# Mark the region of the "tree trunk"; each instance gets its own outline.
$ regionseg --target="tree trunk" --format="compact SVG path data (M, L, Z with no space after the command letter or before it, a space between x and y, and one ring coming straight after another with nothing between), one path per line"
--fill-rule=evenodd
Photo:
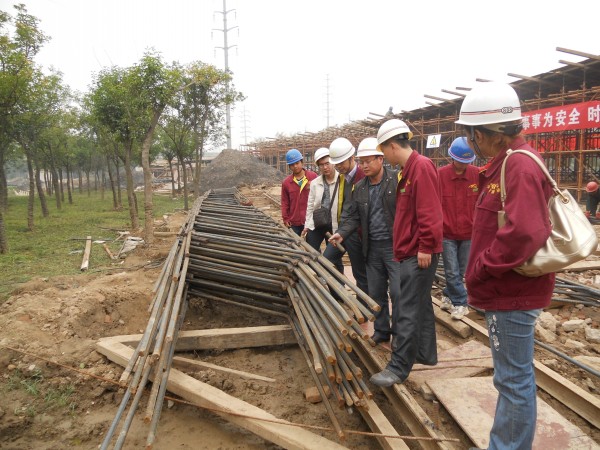
M85 171L86 175L86 189L88 197L92 196L91 195L91 191L90 186L91 188L90 175L90 171L88 170Z
M36 160L35 165L35 178L36 186L41 207L43 217L49 217L49 212L47 202L46 195L44 191L44 186L40 177L40 171L38 162Z
M127 190L128 207L129 209L131 224L131 228L136 231L139 227L139 220L137 212L135 195L134 191L134 187L133 176L131 166L131 161L132 145L130 142L129 145L126 145L125 154L125 170Z
M171 176L172 194L172 198L175 198L175 192L174 175L174 171L173 167L172 160L168 160L168 163Z
M0 254L4 254L8 253L9 250L7 238L5 230L3 212L0 208Z
M68 199L69 204L73 205L72 186L72 176L70 168L68 164L66 166L66 175Z
M117 196L116 188L115 187L115 183L113 179L113 174L111 169L110 158L107 154L106 158L107 168L112 194L113 200L113 209L116 210L118 209Z
M7 148L8 146L2 145L2 148L0 148L0 212L7 212L8 208L8 192L7 181L4 164L4 157L5 147Z
M102 202L104 200L105 190L106 175L105 174L104 168L102 168L100 172L100 186L101 198Z
M52 165L51 170L52 180L52 184L55 195L56 206L58 210L60 210L62 206L61 200L61 195L58 175L55 168Z
M78 185L79 193L82 194L83 192L83 187L82 183L83 181L83 177L81 169L78 169Z
M34 230L34 212L35 190L35 178L33 166L29 152L25 151L28 172L29 180L28 207L27 205L27 224L29 232Z
M144 178L144 201L145 223L145 242L151 245L154 241L153 226L153 201L152 178L152 174L150 166L150 148L152 144L153 137L156 126L164 108L164 106L157 108L154 112L150 125L147 131L142 144L142 163Z
M185 163L182 158L179 161L180 166L184 169L182 170L183 174L183 191L184 205L184 209L186 212L189 208L188 203L188 192L187 175L187 171L185 167Z
M44 185L48 196L52 196L53 195L52 190L52 186L49 179L50 174L49 170L45 169L44 170Z
M61 199L61 201L64 205L65 200L64 189L64 183L63 172L62 168L59 167L58 171L58 175L59 185L58 183Z
M118 208L121 209L123 208L122 198L121 183L121 178L119 166L119 157L114 157L116 172L117 190Z

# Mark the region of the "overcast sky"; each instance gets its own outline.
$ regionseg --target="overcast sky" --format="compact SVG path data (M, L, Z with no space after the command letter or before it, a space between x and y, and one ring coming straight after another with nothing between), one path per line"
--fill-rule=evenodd
M396 113L426 106L424 94L453 99L440 89L455 90L457 86L473 87L477 78L509 82L515 81L507 72L530 76L563 66L558 59L580 62L583 58L556 51L556 46L599 55L600 44L595 18L600 17L600 2L596 0L545 1L523 0L419 0L411 1L385 0L227 0L229 30L229 65L234 75L234 84L248 99L232 111L232 140L234 148L258 138L273 137L278 133L316 132L328 126L366 118L370 112L384 114L391 105ZM45 67L52 65L63 73L65 82L76 90L87 91L94 73L107 66L127 67L139 61L145 50L151 47L161 52L166 62L178 60L182 65L198 59L224 69L223 33L223 13L223 0L20 0L40 21L41 29L52 39L39 54L38 62ZM13 0L0 0L0 9L14 15Z

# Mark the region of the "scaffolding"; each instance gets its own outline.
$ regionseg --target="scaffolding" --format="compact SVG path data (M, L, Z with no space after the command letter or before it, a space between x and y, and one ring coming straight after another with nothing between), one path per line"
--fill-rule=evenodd
M442 89L442 93L453 95L453 99L425 94L425 98L436 101L426 101L427 107L395 114L390 111L386 115L370 112L368 117L339 126L329 127L317 132L302 133L287 137L269 138L241 146L241 150L250 152L260 160L283 172L287 172L285 153L292 148L297 148L304 156L305 166L312 170L316 169L312 156L317 148L326 147L337 137L346 137L356 147L363 138L375 136L381 124L392 117L406 121L415 134L410 143L416 151L432 159L438 167L448 163L447 150L454 139L464 133L456 124L462 100L470 88L458 87L453 90ZM580 62L558 61L564 66L532 77L511 73L507 75L519 79L511 84L521 99L523 113L578 104L600 101L600 56L557 47L558 51L586 58ZM600 117L596 117L592 127L525 134L527 141L541 152L552 175L563 189L568 187L580 202L585 192L585 184L591 180L600 181ZM427 148L428 137L432 135L439 135L440 139L437 148ZM475 161L476 165L482 165L485 161ZM475 81L490 81L480 79Z

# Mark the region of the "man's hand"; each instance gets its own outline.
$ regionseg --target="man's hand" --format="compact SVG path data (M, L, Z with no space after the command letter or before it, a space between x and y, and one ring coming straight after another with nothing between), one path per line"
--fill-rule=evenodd
M328 240L328 242L332 244L335 248L337 245L342 243L344 239L343 238L339 233L334 233Z
M308 228L304 228L301 233L300 237L302 238L306 238L305 237L309 231L309 229Z
M287 221L284 221L283 223L285 227L290 228L291 228L291 222Z
M423 269L428 268L431 264L431 254L424 253L420 252L418 252L417 257L418 263L418 267Z

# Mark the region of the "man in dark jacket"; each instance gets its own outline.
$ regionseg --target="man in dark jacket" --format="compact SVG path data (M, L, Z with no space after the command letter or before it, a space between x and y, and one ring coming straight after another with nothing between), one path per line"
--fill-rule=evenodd
M366 138L359 145L357 153L358 164L363 170L366 176L355 185L352 199L344 205L341 224L336 233L329 240L337 244L342 242L356 231L360 231L363 255L366 261L366 271L369 288L369 295L382 307L376 315L372 339L377 343L389 342L391 334L388 292L389 286L393 309L398 303L400 292L400 285L398 277L399 263L394 260L392 242L398 172L383 166L383 153L377 150L377 138Z

